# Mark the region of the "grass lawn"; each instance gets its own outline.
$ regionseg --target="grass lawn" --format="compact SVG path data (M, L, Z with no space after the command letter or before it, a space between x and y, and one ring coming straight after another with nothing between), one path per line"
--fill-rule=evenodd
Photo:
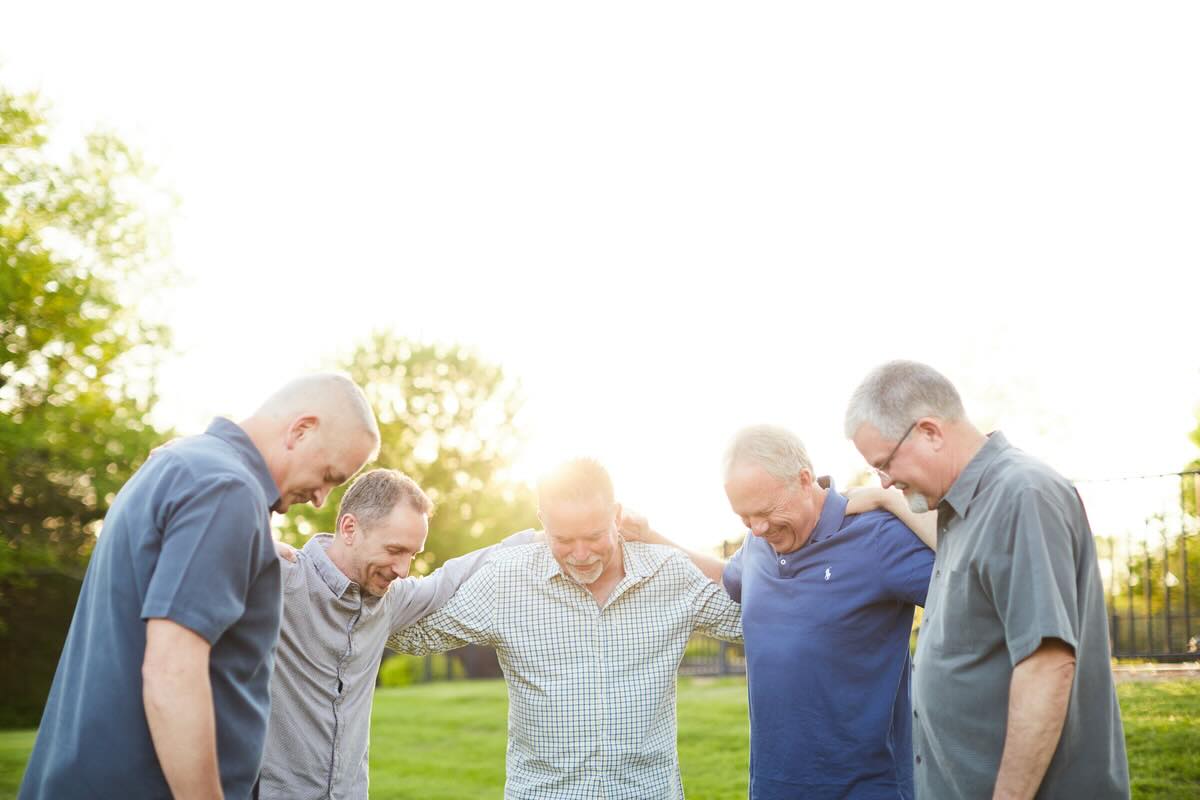
M454 800L499 797L503 783L507 695L502 681L438 683L377 692L372 733L371 798L408 798L424 800ZM1200 798L1200 680L1123 684L1118 685L1127 739L1134 798ZM679 748L685 791L692 800L742 800L746 795L747 725L744 681L737 679L684 679L679 690ZM33 740L33 731L0 731L0 797L14 797Z

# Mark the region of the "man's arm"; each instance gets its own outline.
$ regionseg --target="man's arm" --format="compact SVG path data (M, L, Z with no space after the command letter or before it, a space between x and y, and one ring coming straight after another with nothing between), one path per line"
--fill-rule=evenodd
M726 562L710 554L684 548L651 528L646 517L631 510L623 509L620 522L620 533L628 540L673 547L685 553L688 557L710 581L721 584Z
M720 585L701 573L696 565L685 562L686 569L691 573L687 590L693 611L694 630L717 639L740 643L743 639L741 608Z
M848 498L846 514L857 514L876 509L883 509L897 517L930 549L936 551L936 535L937 511L930 511L919 515L912 511L902 492L894 489L885 489L878 487L864 487L850 490L846 493Z
M421 655L451 650L471 643L485 645L493 644L492 635L496 606L496 579L494 562L487 562L459 589L441 609L408 626L395 629L387 641L387 648L406 654Z
M498 543L446 561L441 567L426 577L410 577L394 581L389 589L388 598L391 629L395 630L412 624L429 614L444 606L461 586L502 549L532 543L539 540L539 533L530 529L510 535Z
M1011 676L1005 744L993 796L997 800L1015 798L1032 798L1036 793L1057 746L1065 720L1075 667L1074 649L1060 639L1045 639L1034 653L1016 665Z
M190 630L167 619L149 619L146 630L146 646L142 670L144 707L152 739L159 762L174 798L223 798L217 758L214 710L209 674L210 646L206 640Z

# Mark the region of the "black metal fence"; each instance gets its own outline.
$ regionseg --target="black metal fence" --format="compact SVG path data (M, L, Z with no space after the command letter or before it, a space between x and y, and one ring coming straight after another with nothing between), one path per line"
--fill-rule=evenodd
M1166 661L1200 660L1200 548L1197 509L1200 504L1200 470L1099 481L1080 481L1076 483L1089 511L1106 591L1112 653L1117 657Z

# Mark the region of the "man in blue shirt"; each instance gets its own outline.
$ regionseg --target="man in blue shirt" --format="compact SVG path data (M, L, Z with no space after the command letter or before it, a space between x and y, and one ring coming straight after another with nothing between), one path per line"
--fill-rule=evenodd
M380 434L362 391L345 377L325 373L290 382L240 425L217 418L204 433L156 450L119 493L106 516L85 579L19 796L23 798L248 798L255 790L267 724L272 656L280 625L280 570L270 530L270 513L303 501L320 507L330 490L346 480L377 452Z
M730 596L742 604L750 715L750 797L754 800L790 800L794 798L913 798L909 642L914 606L923 604L935 555L892 512L865 509L886 495L888 507L900 512L903 505L899 492L849 503L826 478L817 479L803 444L789 431L769 426L755 426L738 432L726 456L725 487L729 502L751 533L728 563L693 552L692 558L713 580L722 580ZM913 530L929 528L907 509L902 512Z

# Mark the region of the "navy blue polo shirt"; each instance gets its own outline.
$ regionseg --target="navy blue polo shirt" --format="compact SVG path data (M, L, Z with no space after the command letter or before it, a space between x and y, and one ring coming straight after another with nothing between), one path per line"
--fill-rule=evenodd
M210 670L221 781L226 798L249 798L259 770L269 711L269 683L281 612L281 574L270 531L270 510L280 495L260 453L240 426L217 418L203 435L187 438L155 451L117 495L104 521L85 579L19 796L23 798L167 798L171 796L153 746L143 706L141 669L146 645L146 619L169 619L203 636L211 645Z
M767 542L750 534L726 567L723 580L730 595L742 604L750 715L750 797L754 800L806 798L913 798L909 641L914 605L924 604L934 556L902 522L883 510L846 516L847 500L830 486L817 524L809 540L796 552L778 555Z

